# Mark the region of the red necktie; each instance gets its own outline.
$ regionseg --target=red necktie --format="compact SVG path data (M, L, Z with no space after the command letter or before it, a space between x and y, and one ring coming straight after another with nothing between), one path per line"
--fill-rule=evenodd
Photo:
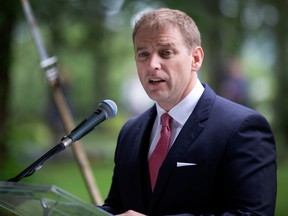
M149 167L150 177L152 190L153 192L154 188L157 178L159 170L169 150L169 147L171 139L171 133L169 125L171 118L168 113L164 113L161 117L161 121L162 125L160 138L154 150L149 159Z

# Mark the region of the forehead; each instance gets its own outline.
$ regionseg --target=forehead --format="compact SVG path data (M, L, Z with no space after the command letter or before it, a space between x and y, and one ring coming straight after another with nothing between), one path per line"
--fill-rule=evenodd
M139 47L147 46L152 45L156 46L169 45L178 45L183 42L183 38L178 28L173 26L167 26L167 25L160 28L141 27L138 31L136 35L135 34L134 43L135 49L139 49Z

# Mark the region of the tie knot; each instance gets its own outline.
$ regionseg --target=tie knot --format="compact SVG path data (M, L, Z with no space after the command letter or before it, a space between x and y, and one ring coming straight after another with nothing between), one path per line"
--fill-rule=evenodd
M168 113L164 113L163 115L162 113L161 120L162 126L167 127L169 127L171 118L169 114Z

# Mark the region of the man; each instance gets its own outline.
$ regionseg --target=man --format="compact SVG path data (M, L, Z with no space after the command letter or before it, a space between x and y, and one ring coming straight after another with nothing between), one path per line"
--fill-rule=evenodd
M207 84L201 84L197 77L197 73L201 67L204 55L201 45L200 33L193 20L183 12L167 9L159 9L145 14L136 23L133 33L133 41L135 52L135 57L139 78L148 96L155 101L155 105L142 114L131 119L124 125L119 135L115 155L115 166L111 188L107 198L102 208L113 214L134 215L185 215L273 215L275 207L276 185L276 179L275 144L270 127L264 117L250 109L217 96ZM166 156L160 155L166 150L155 150L162 144L168 142L170 148ZM160 123L160 119L163 113L169 118L168 123ZM161 164L156 165L153 158ZM159 161L162 156L164 161ZM152 155L157 152L157 156Z

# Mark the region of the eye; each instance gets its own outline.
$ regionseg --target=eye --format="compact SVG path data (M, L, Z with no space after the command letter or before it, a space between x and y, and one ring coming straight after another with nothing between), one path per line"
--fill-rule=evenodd
M140 58L144 58L148 56L149 55L148 52L142 52L138 54L139 59Z
M165 50L162 52L162 56L167 58L168 57L169 57L174 53L170 50Z

